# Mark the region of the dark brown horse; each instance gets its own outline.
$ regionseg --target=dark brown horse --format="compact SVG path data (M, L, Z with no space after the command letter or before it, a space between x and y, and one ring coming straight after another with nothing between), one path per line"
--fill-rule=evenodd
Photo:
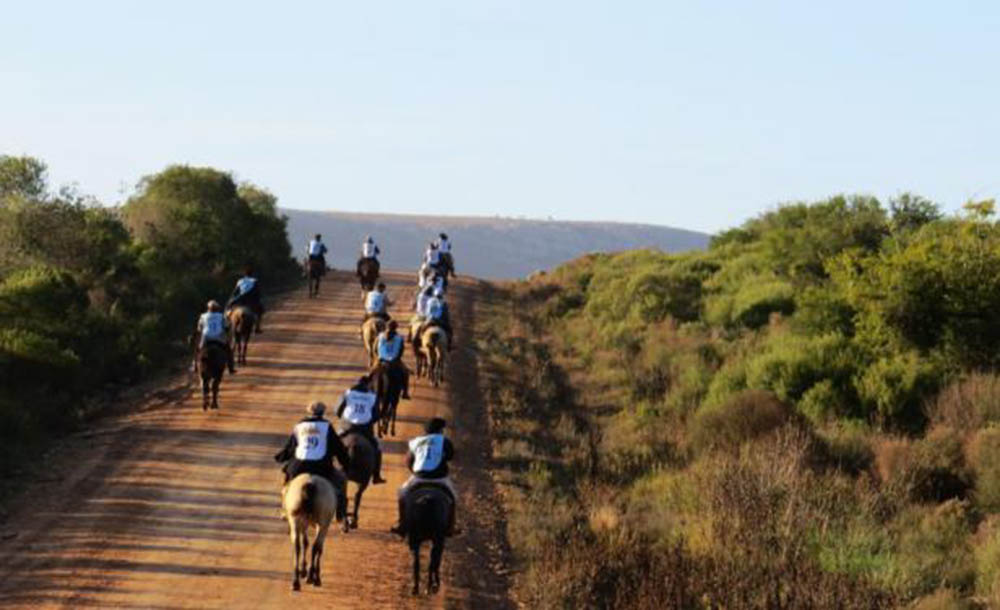
M344 522L344 531L358 528L358 516L362 495L369 485L375 468L375 449L367 438L358 432L351 432L342 439L350 457L350 466L346 471L347 479L357 484L357 490L354 497L353 512L350 512Z
M379 277L380 269L380 264L376 258L360 258L357 264L357 273L363 291L366 293L374 289Z
M220 386L228 360L226 352L223 346L210 342L199 350L199 369L202 382L203 402L203 410L214 409L219 409L218 396ZM211 391L211 403L208 399Z
M380 439L388 434L395 435L396 414L403 387L402 372L393 370L389 365L379 364L373 372L376 392L378 399L380 418L377 424L377 434Z
M418 595L420 591L420 547L425 540L432 543L428 570L428 594L438 593L440 585L440 566L445 545L445 539L448 528L451 500L446 491L436 485L422 485L412 488L407 495L405 511L408 542L413 558L413 580L412 595Z
M235 345L234 346L234 357L237 363L244 366L247 362L246 357L249 342L253 334L256 323L256 316L248 306L240 305L230 309L226 314L232 328Z
M307 271L309 295L310 298L317 296L319 292L320 282L323 275L325 275L325 268L322 260L316 259L309 259L307 265Z

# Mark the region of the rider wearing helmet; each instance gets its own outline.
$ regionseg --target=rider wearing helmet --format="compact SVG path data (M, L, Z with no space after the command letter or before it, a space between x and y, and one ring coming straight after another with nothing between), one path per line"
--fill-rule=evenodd
M322 274L325 275L327 266L326 263L325 255L328 251L326 245L322 243L322 235L317 233L312 241L310 241L307 247L307 263L306 267L308 270L308 261L312 261L315 260L321 263Z
M384 283L379 283L375 290L369 291L365 298L365 313L364 322L370 318L377 317L387 321L390 319L387 309L392 303L385 294L386 286Z
M343 474L333 466L334 456L346 470L349 466L349 456L341 440L335 432L330 422L324 418L326 408L323 402L312 402L307 407L307 416L295 425L292 432L283 449L274 456L275 461L284 463L282 469L285 475L285 485L300 474L305 473L326 477L338 491L337 521L344 519L346 512L346 480Z
M196 359L207 344L214 344L225 350L229 372L234 375L235 371L233 351L230 344L230 324L219 303L211 299L207 304L205 312L200 315L196 325L195 335L198 339Z
M432 326L438 326L444 330L448 339L448 350L452 351L453 335L449 310L445 300L443 289L428 287L421 297L430 296L422 300L422 310L417 313L423 317L423 322L419 327L413 341L419 347L420 339L425 331Z
M398 334L398 323L392 319L388 324L387 330L379 335L377 341L377 352L380 366L388 367L390 373L398 376L403 388L401 396L405 399L410 399L409 390L409 372L402 360L404 341L403 337Z
M441 266L443 269L446 276L449 272L453 277L455 274L453 258L451 252L451 243L446 233L439 233L438 248L441 259Z
M425 261L432 269L439 270L441 263L441 258L437 243L433 242L428 243L428 248L425 253Z
M361 246L361 258L376 258L380 254L380 250L370 235L367 235Z
M244 269L244 274L237 282L234 291L227 304L227 309L240 305L246 305L253 311L256 317L256 333L261 333L261 324L264 311L260 294L260 289L258 281L254 274L253 266L248 264Z
M445 420L435 416L425 424L425 434L410 440L408 444L407 465L412 474L398 491L399 522L389 530L404 537L408 529L405 520L407 494L415 487L422 484L431 484L436 485L445 491L451 500L447 535L452 536L455 532L456 494L452 483L448 475L448 462L454 458L454 449L450 439L444 436Z
M382 454L380 446L373 429L380 416L377 395L370 387L370 380L368 376L361 376L356 384L344 392L336 412L338 417L349 423L348 427L339 434L341 438L355 432L366 438L372 445L375 455L374 471L372 480L373 484L381 484L386 482L381 475Z

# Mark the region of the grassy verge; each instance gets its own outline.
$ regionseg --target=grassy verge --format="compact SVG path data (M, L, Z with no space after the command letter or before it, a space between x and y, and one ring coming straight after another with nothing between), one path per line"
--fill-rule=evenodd
M644 351L630 360L599 349L565 311L570 288L540 281L492 288L491 307L479 321L477 331L485 388L495 433L493 450L508 514L508 535L516 560L515 595L529 608L886 608L904 605L923 608L984 608L996 601L1000 571L1000 529L992 514L998 502L1000 435L990 424L990 404L1000 404L997 377L983 373L948 388L927 411L931 423L923 436L902 436L846 420L818 423L770 391L736 391L713 405L696 396L697 408L683 408L699 380L678 381L678 374L693 376L703 367L723 368L710 335L658 327L660 341L673 357L692 361L659 377L643 365ZM660 394L655 407L644 396Z

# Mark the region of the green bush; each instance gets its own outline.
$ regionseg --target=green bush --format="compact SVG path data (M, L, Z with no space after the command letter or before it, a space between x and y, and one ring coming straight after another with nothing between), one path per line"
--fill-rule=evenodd
M723 404L716 407L706 407L696 413L688 432L691 445L696 451L701 452L709 450L737 448L743 443L774 431L790 423L800 423L793 409L770 392L755 390L748 390L737 394Z
M972 444L970 452L970 460L975 473L975 487L974 498L977 507L986 512L993 513L1000 513L1000 428L993 426L977 431Z
M943 373L932 364L913 351L880 358L855 376L854 386L860 399L868 411L887 424L913 430L922 428L926 420L923 407L926 401L939 386Z

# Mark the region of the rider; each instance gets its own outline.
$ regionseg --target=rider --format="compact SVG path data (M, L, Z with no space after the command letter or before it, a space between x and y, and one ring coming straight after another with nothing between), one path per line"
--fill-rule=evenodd
M415 338L415 342L419 347L419 341L425 331L432 326L438 326L444 330L448 339L448 348L450 352L452 348L453 331L450 321L450 313L444 298L444 292L440 288L434 289L427 288L424 294L430 292L431 296L424 301L424 310L421 312L424 319L422 323L419 327Z
M254 277L254 271L252 265L245 265L244 274L237 282L232 295L227 304L227 309L240 305L247 305L256 314L256 332L261 334L261 323L264 310L261 300L259 283L256 277Z
M316 234L313 240L310 241L307 247L308 261L317 260L321 262L321 273L325 275L326 269L326 262L325 255L328 251L326 245L322 243L322 239L321 234Z
M425 253L425 262L433 269L438 270L441 263L441 253L436 243L432 241L429 243L428 248Z
M343 520L346 510L346 479L342 473L333 466L334 455L344 469L348 469L350 460L345 447L328 420L323 417L326 408L323 402L313 402L307 406L307 416L294 426L292 433L283 449L274 456L275 461L284 463L285 485L300 474L305 473L326 477L340 493L338 494L337 517L338 521Z
M388 321L390 317L387 311L388 306L392 305L385 293L386 287L385 283L378 283L376 289L368 292L365 299L365 321L373 317L378 317Z
M398 323L392 319L388 324L387 330L380 334L377 341L377 350L380 366L387 366L391 374L396 374L400 376L402 383L402 398L409 400L409 372L402 360L404 341L403 337L398 334Z
M410 440L408 445L407 464L412 474L398 491L399 522L389 530L404 537L406 533L405 512L407 495L411 489L420 484L427 483L434 484L446 491L451 500L452 508L450 512L447 535L455 535L455 518L457 497L452 483L448 475L448 463L454 456L454 449L452 443L443 433L446 423L441 417L434 417L425 424L426 434Z
M451 251L451 243L446 233L439 233L438 247L445 272L445 274L450 273L454 276L454 263Z
M380 250L370 235L367 235L361 246L361 258L369 258L376 259L380 252Z
M370 380L368 376L361 376L356 384L344 392L336 412L338 418L348 422L349 426L339 434L341 438L355 432L368 439L374 449L375 457L374 471L372 480L373 484L381 484L386 482L381 475L382 452L373 430L374 425L380 417L377 395L369 386Z
M235 375L234 358L233 351L229 341L230 329L229 321L222 311L220 304L214 300L209 300L206 312L201 314L198 320L195 331L199 338L198 343L199 353L209 343L217 345L225 350L229 372Z

